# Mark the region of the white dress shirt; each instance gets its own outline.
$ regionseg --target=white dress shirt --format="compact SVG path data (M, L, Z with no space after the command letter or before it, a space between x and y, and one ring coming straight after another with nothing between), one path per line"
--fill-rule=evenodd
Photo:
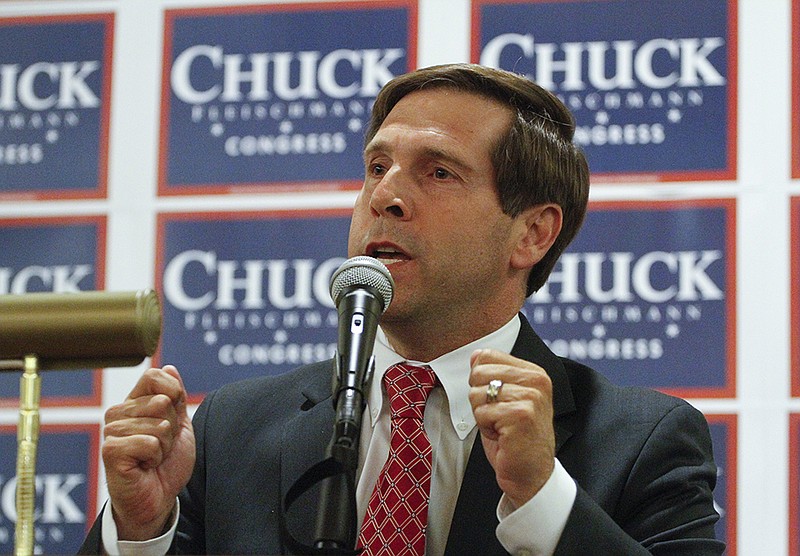
M509 353L515 342L520 328L520 320L516 316L499 330L430 362L409 361L413 364L427 364L434 370L442 386L434 388L426 404L424 426L432 446L433 462L426 548L426 556L443 556L458 495L472 446L478 433L468 396L469 358L475 349L490 348ZM553 474L537 495L521 507L515 509L503 495L497 509L499 524L496 531L499 542L512 554L545 556L553 553L563 530L575 499L577 489L573 480L556 459ZM367 398L368 419L363 420L360 443L360 465L358 470L356 498L359 523L362 521L376 480L388 456L390 431L389 403L382 386L383 373L392 365L406 360L392 349L384 333L379 328L374 349L376 369ZM147 556L166 553L177 526L177 514L170 531L156 539L142 542L118 541L111 510L108 506L103 514L103 544L108 554L142 554Z

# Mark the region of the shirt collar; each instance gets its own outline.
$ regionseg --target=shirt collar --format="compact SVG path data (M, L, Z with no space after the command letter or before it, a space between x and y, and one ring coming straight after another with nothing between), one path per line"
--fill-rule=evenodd
M469 392L468 378L470 367L470 356L476 350L489 348L504 352L509 354L517 338L520 328L520 319L516 316L499 329L479 339L428 362L408 361L415 364L427 364L432 368L444 388L448 402L452 424L458 436L463 440L475 426L475 422L468 396ZM375 359L375 371L370 387L368 398L372 426L374 427L380 414L383 400L382 377L389 367L404 360L391 346L384 332L379 327L373 352Z

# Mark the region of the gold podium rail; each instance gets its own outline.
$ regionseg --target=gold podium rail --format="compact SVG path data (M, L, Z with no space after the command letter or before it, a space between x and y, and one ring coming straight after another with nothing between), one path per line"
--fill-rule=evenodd
M39 293L18 295L0 295L0 371L21 371L19 413L17 432L17 462L15 556L30 556L34 552L35 474L40 424L41 370L136 366L155 352L161 332L161 312L157 295L151 289L132 292Z

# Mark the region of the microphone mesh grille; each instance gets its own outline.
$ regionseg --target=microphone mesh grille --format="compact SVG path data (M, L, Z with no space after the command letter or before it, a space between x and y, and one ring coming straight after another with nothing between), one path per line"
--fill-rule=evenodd
M383 312L388 307L392 299L394 283L388 268L377 259L367 256L358 256L347 260L335 271L331 278L330 291L334 304L338 305L339 298L344 291L353 286L368 286L376 289L383 301Z

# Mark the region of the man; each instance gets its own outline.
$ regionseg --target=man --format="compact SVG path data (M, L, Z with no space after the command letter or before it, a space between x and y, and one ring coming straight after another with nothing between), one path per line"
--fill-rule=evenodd
M471 65L450 65L419 70L390 81L377 98L365 144L365 181L354 208L348 246L349 256L368 255L384 261L395 281L395 294L382 320L375 348L376 364L362 430L357 488L359 524L368 512L369 501L389 451L389 408L382 377L387 368L401 361L428 364L437 379L424 409L424 430L433 447L430 503L423 531L426 554L720 554L725 546L714 539L713 487L716 473L707 426L701 414L683 401L650 391L616 388L592 370L552 354L519 313L526 297L543 285L556 260L581 226L588 198L588 170L584 157L571 142L575 122L564 106L551 94L515 74ZM307 468L323 459L333 420L330 386L331 362L323 362L282 375L236 383L209 395L195 415L194 429L186 414L185 391L175 367L148 370L123 404L107 410L103 455L111 501L102 518L104 550L166 548L189 553L284 553L278 518L284 493ZM297 538L313 542L314 520L307 516L289 516L289 528ZM83 549L99 550L100 519ZM146 541L143 546L114 540ZM316 508L316 497L304 503Z

